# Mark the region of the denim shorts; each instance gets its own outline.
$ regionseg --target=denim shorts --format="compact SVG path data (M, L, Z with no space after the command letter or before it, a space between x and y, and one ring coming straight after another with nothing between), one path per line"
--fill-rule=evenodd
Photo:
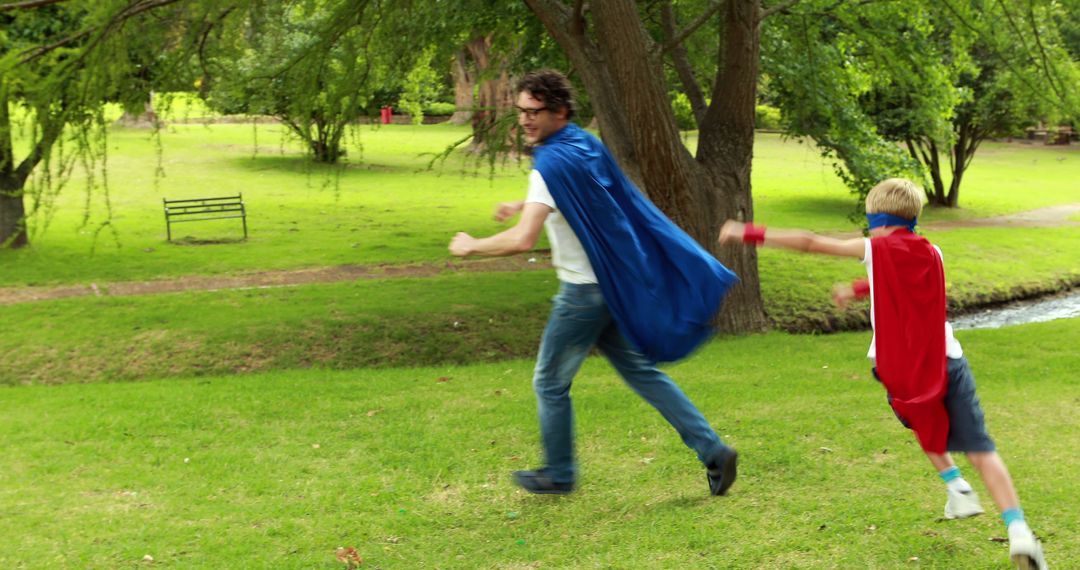
M986 430L983 412L975 390L975 381L965 356L956 359L948 358L947 362L949 383L945 401L950 427L946 450L957 452L995 452L995 445ZM876 369L872 369L873 376L880 381ZM902 424L910 428L903 418L897 415ZM892 395L886 395L891 407Z

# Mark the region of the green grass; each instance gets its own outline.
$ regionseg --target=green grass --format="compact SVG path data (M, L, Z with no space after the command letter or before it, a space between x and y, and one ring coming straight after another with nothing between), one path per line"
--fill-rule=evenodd
M0 568L339 568L333 549L355 545L370 568L1005 568L1004 529L994 516L938 523L944 493L912 437L896 423L866 370L867 332L810 337L779 334L720 338L671 371L722 435L741 452L741 476L730 498L707 498L701 468L662 419L632 394L603 361L589 359L574 388L584 478L578 494L560 500L525 496L508 483L507 472L538 463L531 361L556 283L553 272L449 273L426 279L386 279L274 288L119 297L86 297L0 307ZM487 216L495 202L522 196L525 165L476 172L458 155L436 172L423 171L422 152L437 152L466 131L450 125L363 127L346 169L308 165L273 125L179 125L163 135L165 177L155 181L156 145L144 131L114 129L110 136L110 205L121 248L101 233L91 256L92 232L105 218L101 195L93 195L86 226L79 179L65 190L50 226L27 251L0 251L0 286L111 282L347 264L441 262L453 232L490 233L500 227ZM1032 524L1044 538L1054 568L1080 567L1074 499L1080 488L1073 473L1076 421L1079 319L960 335L979 381L989 425L1015 478ZM954 304L964 305L1076 281L1080 273L1079 228L971 229L927 232L943 248ZM988 144L974 161L958 212L929 211L923 220L979 217L1076 201L1077 150ZM851 232L850 198L813 149L766 134L756 141L754 188L758 218L771 225ZM856 262L762 250L760 271L767 309L781 327L829 329L861 325L866 309L839 314L828 307L828 288L863 273ZM166 244L160 199L243 191L250 210L251 240L238 243L236 221L179 225L182 244ZM180 118L201 114L187 102L172 110Z
M1007 567L1007 546L990 540L1005 535L986 492L965 462L960 464L983 497L989 514L964 521L939 522L943 488L912 438L892 417L879 386L868 377L865 332L805 338L776 333L718 341L671 371L725 439L740 450L740 477L728 498L708 498L700 466L663 419L623 386L605 362L589 359L574 388L583 475L578 493L566 498L529 497L510 486L507 473L539 461L530 361L446 367L342 371L302 371L129 383L0 388L0 566L7 568L340 568L332 553L339 546L355 546L366 560L364 568L935 568L994 569ZM1080 319L960 334L976 375L989 426L1017 483L1029 520L1044 541L1053 568L1080 567L1074 499L1080 489L1075 473L1076 396Z
M108 217L101 188L94 189L87 212L84 180L74 179L58 200L56 212L45 232L36 234L29 250L0 252L0 263L18 265L19 271L0 274L0 285L40 284L161 278L189 274L213 274L358 263L395 263L444 259L449 236L458 230L491 231L495 226L489 215L495 201L518 197L524 177L520 170L498 173L493 179L466 170L461 159L435 171L423 170L428 161L418 154L438 152L466 131L453 127L360 127L360 140L364 145L363 162L344 169L313 165L281 139L281 129L275 125L258 126L259 150L254 153L251 125L175 125L162 137L164 178L154 179L158 156L147 131L114 129L110 135L109 179L110 227L119 235L119 248L108 227L92 238ZM173 225L177 243L167 243L161 200L244 193L251 239L237 243L242 234L240 220L221 220ZM191 245L199 240L226 242L207 245Z
M503 273L447 273L429 278L363 280L291 287L176 293L154 295L86 297L0 306L0 321L12 324L0 341L0 384L92 382L312 367L334 369L458 363L528 357L534 353L557 283L553 272L546 270ZM953 309L957 310L1074 283L1080 276L1076 250L1046 250L1045 242L1080 238L1080 228L952 230L931 236L944 248ZM865 275L861 264L849 260L763 249L759 260L766 310L777 327L803 333L868 328L868 309L864 303L839 312L830 302L830 285Z
M468 133L466 126L359 126L356 144L350 144L350 163L342 168L311 165L277 125L213 124L173 124L161 135L163 178L154 177L159 159L156 142L144 130L112 129L109 136L108 203L100 185L87 194L85 176L76 176L60 194L53 217L36 219L32 247L21 251L0 251L0 265L19 269L0 273L0 286L101 282L163 278L192 274L219 274L333 265L425 262L445 260L447 239L459 230L485 235L502 227L489 219L495 203L524 195L526 162L476 169L461 152L431 172L425 169L431 155ZM858 227L847 219L853 199L813 148L773 135L760 133L756 142L753 182L757 219L776 227L804 227L818 231L855 231ZM923 221L985 216L1080 200L1074 181L1080 171L1080 150L987 143L973 165L963 190L961 211L928 210ZM241 232L239 220L222 220L174 225L179 243L166 243L161 199L231 194L242 191L249 210L250 240L238 243ZM1065 242L1049 244L1047 249L1064 249Z
M146 131L113 129L110 160L112 223L121 236L119 249L102 233L91 255L93 221L78 231L83 209L77 180L68 189L50 226L26 251L0 251L0 286L95 283L107 293L110 281L167 279L194 274L227 274L343 264L436 263L445 260L447 239L460 229L484 236L501 228L487 216L496 201L521 197L524 165L507 165L490 178L456 157L436 171L425 171L421 152L436 152L466 131L449 125L360 127L363 155L341 171L313 166L281 141L277 125L259 125L260 150L253 156L252 125L173 125L163 136L165 177L155 181L156 148ZM62 383L313 367L332 368L448 363L528 356L533 352L554 286L552 272L522 275L448 275L424 280L381 280L268 290L186 293L124 298L83 298L0 307L0 321L14 323L0 339L0 383ZM978 228L926 232L944 250L952 304L955 310L1066 286L1080 281L1080 227L1044 229ZM855 231L846 216L851 199L812 148L770 134L758 137L754 182L758 218L775 227L804 227L820 231ZM767 312L775 326L791 331L834 331L868 326L865 305L840 313L830 303L831 284L859 277L863 268L851 261L765 249L760 252L760 277ZM250 209L251 240L238 243L239 223L234 220L177 225L178 236L225 240L221 244L165 243L160 198L206 195L209 189L244 193ZM1077 200L1075 186L1049 167L1026 170L1046 190L1021 200L988 184L982 209L965 209L965 214L995 214L1002 210ZM1006 173L1039 157L1055 157L1052 166L1076 170L1074 149L990 145L984 160L975 162L969 183L984 171ZM448 328L454 321L471 323L469 327Z
M309 367L338 369L484 361L527 356L534 353L558 282L550 270L517 273L451 274L428 279L366 280L292 287L136 296L94 297L0 306L0 322L17 323L18 334L0 334L0 384L96 382L197 374L220 374Z

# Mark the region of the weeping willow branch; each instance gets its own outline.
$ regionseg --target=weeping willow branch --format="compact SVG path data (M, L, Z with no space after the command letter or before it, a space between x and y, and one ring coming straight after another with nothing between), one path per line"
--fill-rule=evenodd
M67 0L27 0L29 1L1 4L0 5L0 12L21 9L29 9L41 7L66 1Z
M101 27L91 27L71 35L51 44L26 50L20 54L20 63L25 64L50 52L91 35L97 33L98 35L75 61L80 62L90 50L103 40L108 32L122 24L131 18L144 12L179 2L181 0L138 0L115 15Z

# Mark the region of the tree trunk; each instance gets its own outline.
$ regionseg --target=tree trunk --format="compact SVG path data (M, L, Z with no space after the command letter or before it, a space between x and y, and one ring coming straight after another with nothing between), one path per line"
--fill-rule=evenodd
M144 104L144 109L142 113L138 114L132 114L125 110L121 117L116 122L117 125L131 128L157 128L161 126L160 118L156 113L153 102L153 91L148 96L147 100Z
M964 120L956 124L957 139L952 149L951 161L953 166L952 179L946 201L947 206L951 208L957 208L959 201L959 189L964 175L985 135L985 131L979 129L968 120Z
M468 65L468 54L465 49L461 49L455 54L452 66L452 73L454 80L455 102L455 111L449 120L450 124L462 125L467 123L471 120L474 106L474 92L476 84L475 78L470 72Z
M25 206L23 200L25 177L19 175L15 160L8 100L6 96L6 86L0 83L0 248L19 248L29 244L25 218Z
M696 160L683 145L667 95L660 62L633 3L617 0L597 0L589 4L597 41L593 43L585 31L586 17L560 2L549 0L525 0L563 49L590 95L605 143L622 167L660 209L740 276L741 283L729 296L718 323L722 331L759 331L766 323L759 287L756 252L752 248L738 247L720 248L717 244L719 229L725 219L753 220L750 181L759 43L757 0L728 0L723 19L724 35L711 106L705 112Z
M925 166L931 177L933 189L926 192L929 203L936 206L947 206L947 197L941 169L940 155L935 140L926 137L917 139L914 145L918 147L918 154L913 150L911 141L908 142L910 154L917 160Z
M966 153L967 142L966 138L963 134L958 138L951 151L952 173L952 177L947 196L945 196L945 205L950 208L956 208L958 205L959 188L967 166Z
M713 250L717 251L716 240L724 219L754 220L751 179L760 43L760 26L761 10L758 0L728 0L721 13L721 31L718 75L713 84L712 101L701 126L697 159L709 175L706 185L697 189L705 198L704 209L697 212ZM724 316L731 331L759 330L766 322L759 283L757 250L739 245L724 248L717 256L742 279L743 285L735 289L727 301Z
M471 119L474 133L473 142L473 149L481 148L490 142L490 137L500 137L506 135L491 128L499 117L508 113L514 102L511 83L505 59L500 57L492 58L491 47L492 37L490 35L475 38L465 45L476 66L475 80L480 82ZM500 141L499 146L505 141Z
M23 188L14 177L5 175L0 177L0 248L20 248L29 244L28 235L26 229L25 208L23 198Z

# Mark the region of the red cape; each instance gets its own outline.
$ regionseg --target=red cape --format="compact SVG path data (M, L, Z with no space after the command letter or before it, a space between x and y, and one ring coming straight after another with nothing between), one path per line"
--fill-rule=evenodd
M876 368L879 376L892 398L892 407L913 429L924 451L939 454L946 452L949 429L949 420L944 402L948 384L945 345L946 300L943 270L940 257L934 248L926 239L907 230L898 230L888 236L872 239L873 293L876 346Z

